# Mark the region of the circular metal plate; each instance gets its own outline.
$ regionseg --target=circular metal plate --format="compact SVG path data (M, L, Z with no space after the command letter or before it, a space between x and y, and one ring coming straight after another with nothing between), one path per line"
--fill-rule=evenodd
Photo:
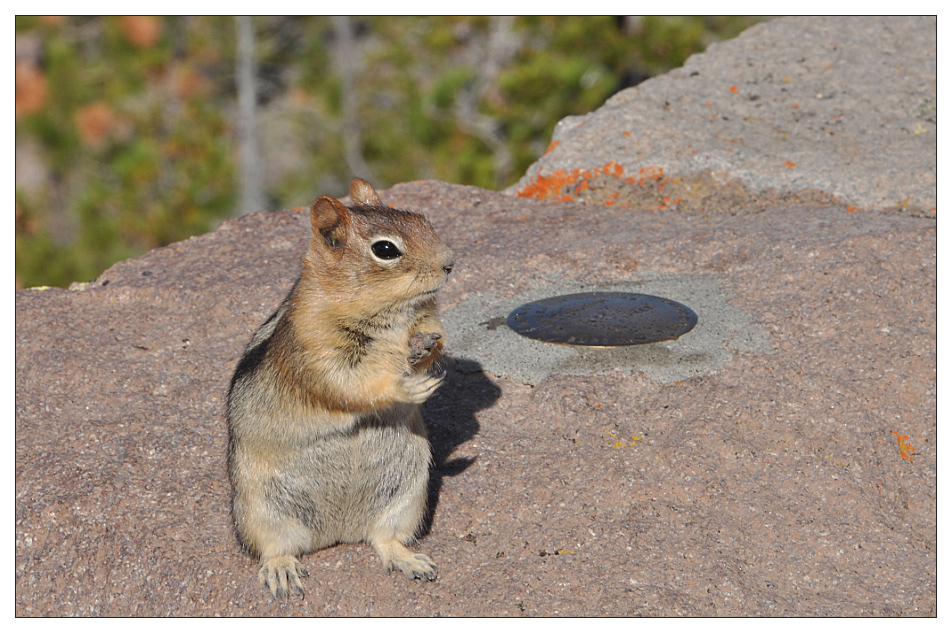
M697 315L689 308L675 301L650 295L616 292L590 292L552 297L525 304L512 312L507 319L508 326L521 335L529 338L552 343L586 346L623 346L644 344L675 339L690 331L697 322Z

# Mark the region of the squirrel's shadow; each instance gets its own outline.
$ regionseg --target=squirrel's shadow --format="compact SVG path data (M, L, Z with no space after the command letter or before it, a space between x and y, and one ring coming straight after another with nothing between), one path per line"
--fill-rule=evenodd
M454 477L463 472L474 462L476 458L464 458L448 459L456 447L478 434L480 426L476 416L478 411L489 408L498 400L502 390L486 377L480 364L469 359L459 359L445 358L443 362L447 372L443 383L436 393L425 404L422 411L432 448L433 464L431 469L426 514L420 536L426 536L430 532L444 477ZM459 370L463 365L466 369L466 374Z

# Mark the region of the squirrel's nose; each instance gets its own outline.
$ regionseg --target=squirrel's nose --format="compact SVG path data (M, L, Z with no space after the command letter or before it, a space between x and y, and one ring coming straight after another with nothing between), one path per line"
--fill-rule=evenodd
M451 273L455 264L455 254L451 250L447 248L444 252L444 262L442 268L445 274L448 275Z

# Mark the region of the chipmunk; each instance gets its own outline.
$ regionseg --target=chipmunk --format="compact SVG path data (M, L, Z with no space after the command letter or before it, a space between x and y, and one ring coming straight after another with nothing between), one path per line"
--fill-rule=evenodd
M453 269L454 255L421 214L387 208L371 185L355 177L350 186L351 208L328 196L318 197L310 208L312 236L300 277L280 306L254 334L237 367L229 389L227 411L229 435L228 469L233 491L233 519L242 545L260 559L259 579L277 599L305 592L301 578L308 576L298 556L339 543L365 541L372 545L388 574L396 569L408 577L434 581L438 570L430 558L409 549L425 514L431 452L419 406L439 388L444 376L428 371L442 353L444 332L437 318L435 295Z

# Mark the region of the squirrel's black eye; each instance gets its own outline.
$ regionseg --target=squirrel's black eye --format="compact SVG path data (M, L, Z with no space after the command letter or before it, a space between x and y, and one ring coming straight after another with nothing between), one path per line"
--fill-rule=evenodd
M396 259L403 254L397 246L393 242L386 240L380 240L375 242L370 246L374 254L381 259L388 260Z

